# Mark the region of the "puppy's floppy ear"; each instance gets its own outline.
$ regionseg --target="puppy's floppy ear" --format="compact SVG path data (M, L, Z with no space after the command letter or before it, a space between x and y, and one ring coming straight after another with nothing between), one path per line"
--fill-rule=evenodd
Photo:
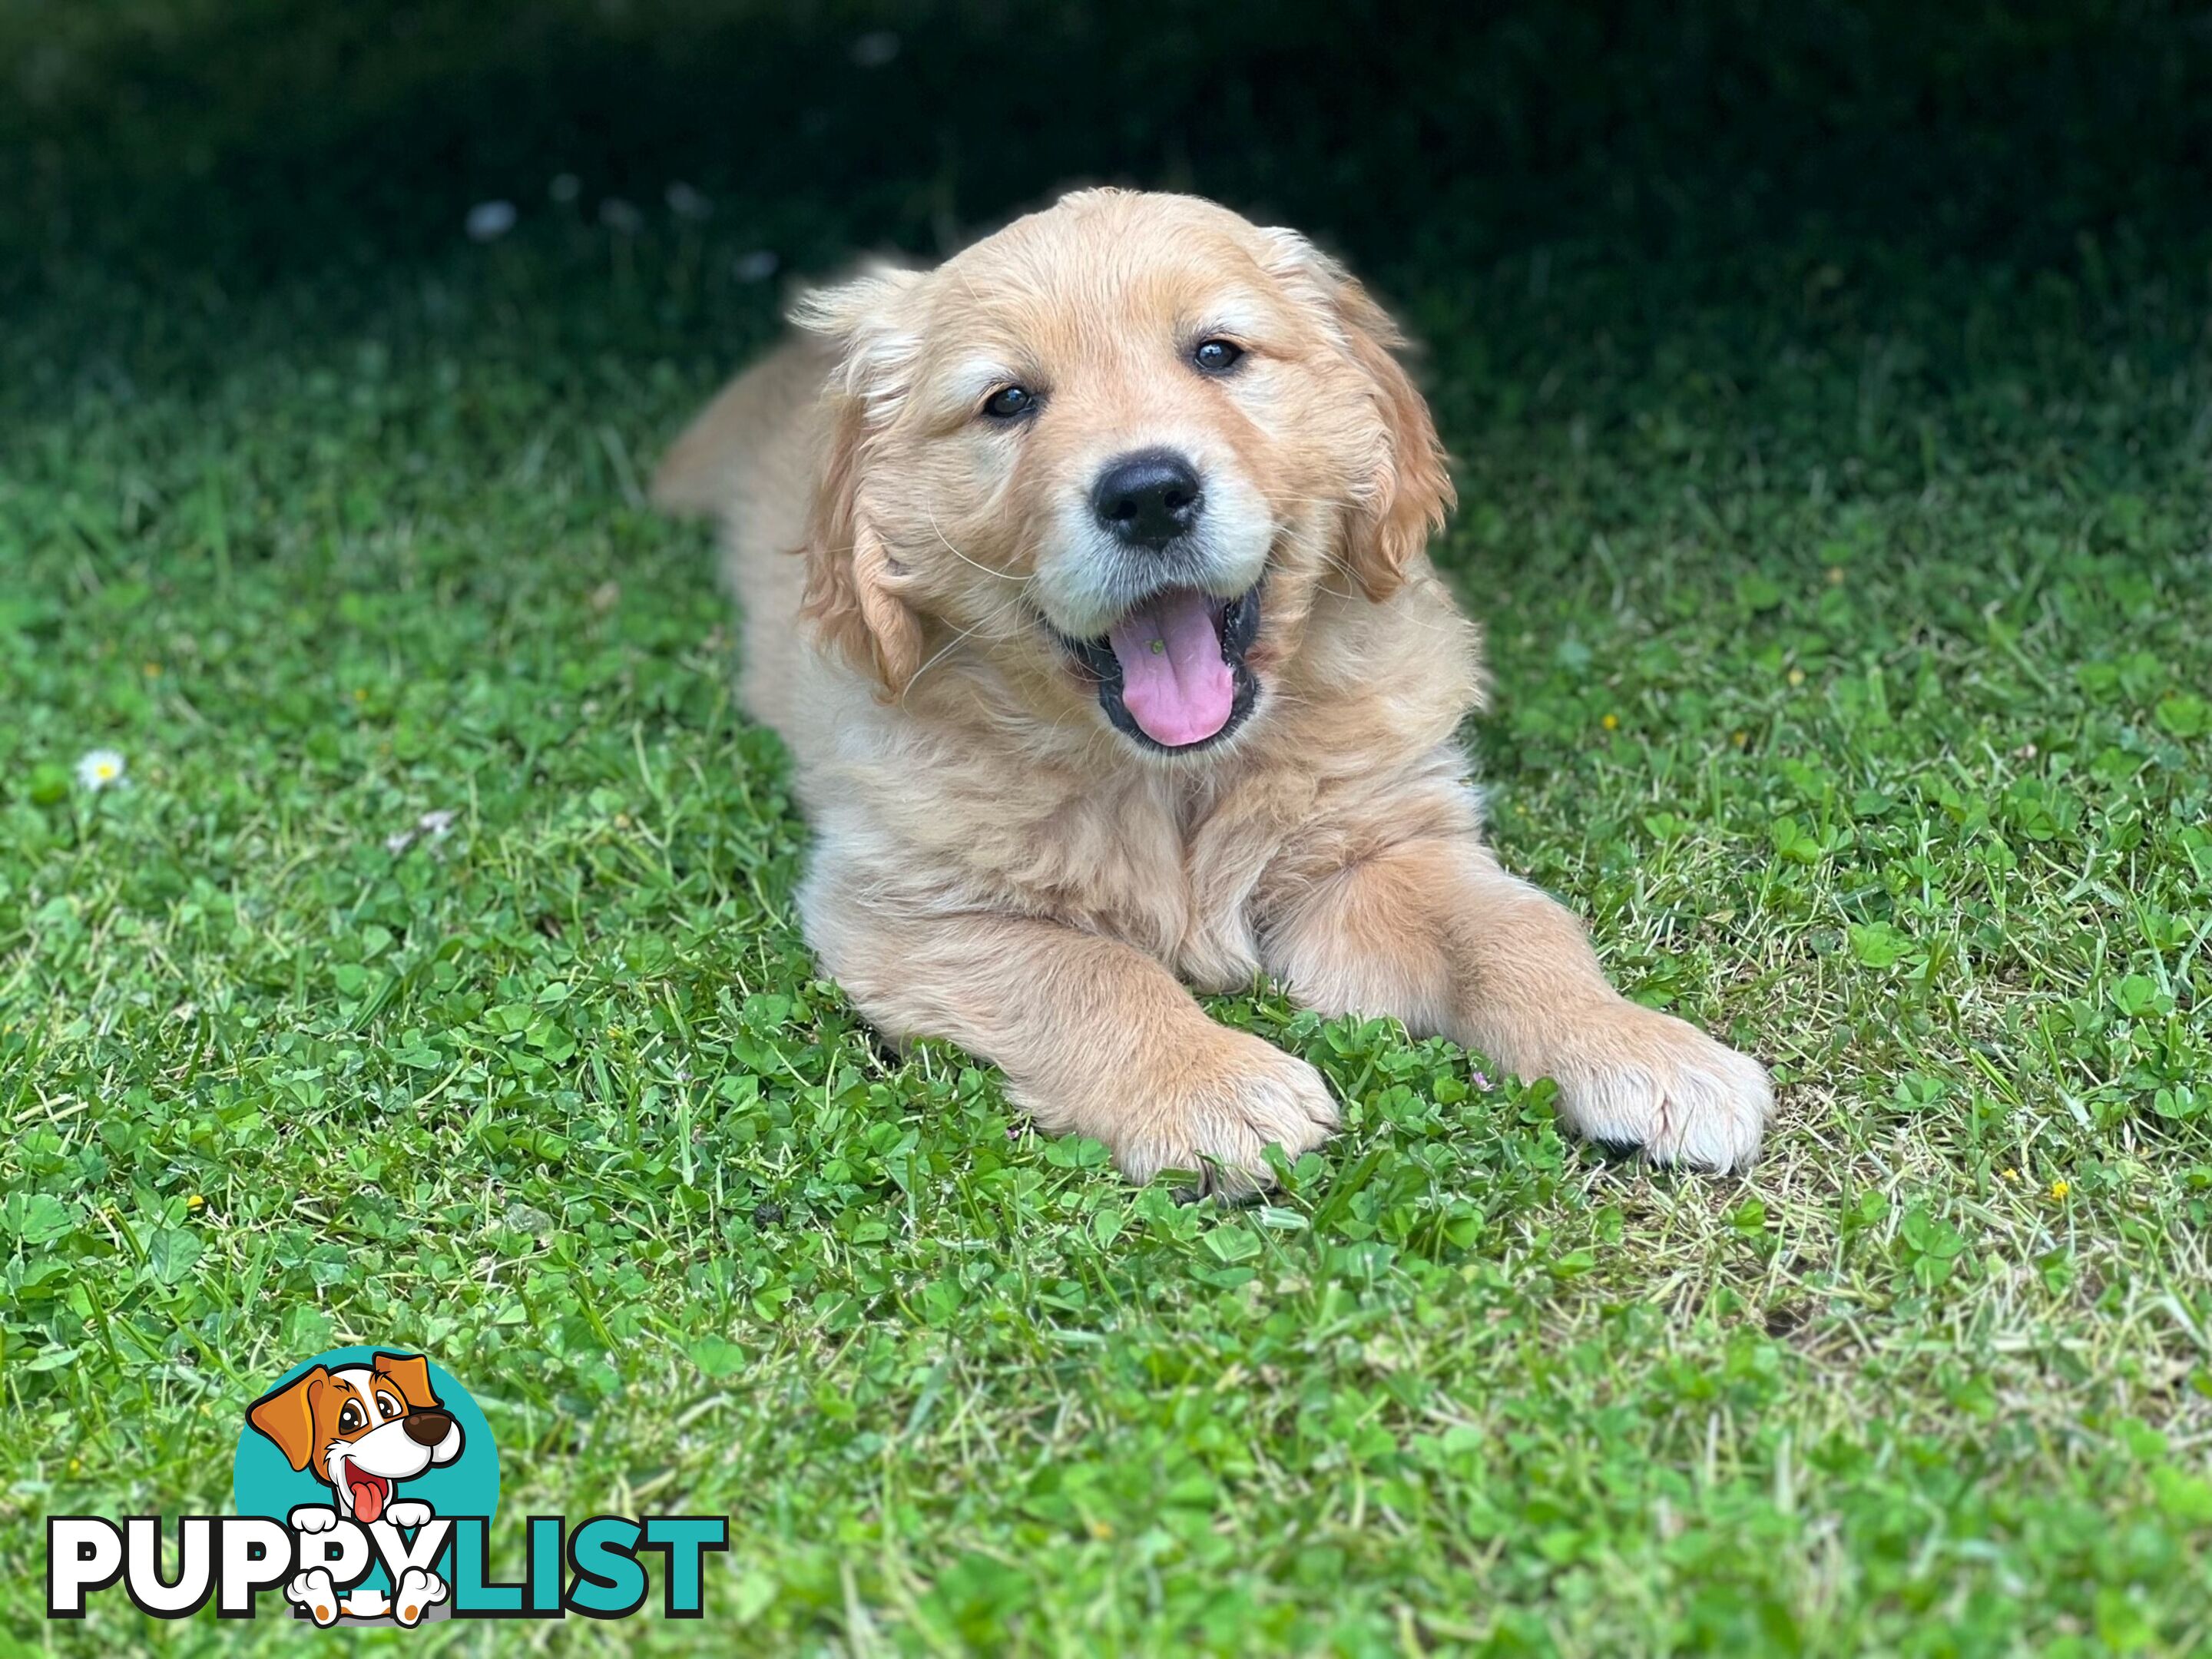
M441 1405L429 1378L427 1358L420 1355L402 1355L380 1352L374 1354L371 1364L374 1373L391 1379L398 1387L404 1401L411 1407L434 1407Z
M306 1468L316 1449L313 1410L314 1399L328 1381L328 1372L318 1364L292 1382L255 1401L247 1413L250 1425L279 1447L295 1472Z
M1401 586L1407 567L1443 526L1456 499L1448 463L1427 404L1396 354L1407 342L1389 315L1345 269L1293 230L1272 229L1263 233L1271 247L1270 269L1326 316L1343 349L1368 377L1386 439L1370 483L1358 493L1348 535L1347 563L1368 597L1379 601Z
M921 280L920 273L883 267L838 288L808 295L793 308L792 321L834 341L841 352L825 392L830 406L830 435L802 551L808 563L802 613L860 671L875 676L889 696L902 691L919 669L922 644L921 621L896 592L903 570L882 539L867 505L867 477L875 434L895 414L907 392L921 343L918 330L903 316L902 302Z

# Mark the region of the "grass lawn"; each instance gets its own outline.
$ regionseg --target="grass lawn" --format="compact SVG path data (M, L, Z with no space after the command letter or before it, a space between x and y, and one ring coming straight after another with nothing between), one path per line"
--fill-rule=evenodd
M1586 915L1616 980L1766 1059L1784 1086L1765 1158L1729 1181L1648 1171L1561 1139L1547 1088L1378 1023L1317 1024L1264 984L1214 1007L1316 1061L1346 1101L1346 1130L1265 1206L1229 1212L1123 1186L1097 1145L1028 1134L990 1072L943 1048L891 1064L810 963L789 905L805 842L777 744L732 705L728 619L702 532L654 518L639 486L677 425L774 328L777 288L736 270L766 226L797 270L929 222L942 204L676 216L643 192L635 234L546 198L538 173L517 231L484 247L459 235L384 267L288 268L259 286L159 272L76 241L12 292L0 366L0 1651L186 1652L297 1644L274 1597L252 1626L153 1626L111 1595L76 1628L40 1617L45 1514L225 1510L242 1407L294 1360L344 1341L420 1346L473 1389L502 1449L504 1559L531 1512L727 1511L735 1533L700 1625L563 1626L556 1646L740 1651L2182 1653L2212 1649L2212 241L2109 231L2017 259L1805 222L1748 239L1713 228L1654 260L1612 220L1528 234L1475 221L1349 247L1418 333L1465 503L1437 555L1490 632L1494 707L1468 730L1506 858ZM449 1649L543 1642L529 1626L418 1636ZM72 771L95 748L124 757L128 786L92 792Z

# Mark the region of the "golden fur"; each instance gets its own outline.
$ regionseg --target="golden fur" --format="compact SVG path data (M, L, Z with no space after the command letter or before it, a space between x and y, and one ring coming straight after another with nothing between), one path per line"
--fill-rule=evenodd
M1016 222L927 273L882 270L803 301L794 319L807 331L728 386L672 448L655 486L664 507L717 517L744 614L743 696L788 744L817 841L800 905L810 942L863 1012L891 1040L940 1036L997 1063L1040 1127L1095 1135L1130 1176L1201 1167L1231 1188L1264 1180L1264 1145L1296 1155L1323 1139L1338 1115L1321 1076L1304 1061L1208 1019L1185 987L1228 991L1270 973L1321 1011L1391 1015L1559 1081L1561 1117L1582 1133L1697 1167L1730 1168L1753 1154L1771 1097L1763 1070L1680 1021L1620 998L1568 912L1502 869L1486 847L1455 728L1480 698L1479 641L1431 567L1425 548L1453 495L1429 411L1396 356L1397 331L1357 283L1302 239L1191 198L1090 190ZM1208 513L1265 556L1260 630L1246 659L1261 688L1249 720L1200 753L1150 750L1113 726L1060 638L1099 633L1097 549L1075 527L1098 467L1115 453L1168 441L1203 466ZM1043 405L1016 430L978 414L995 385L1037 386ZM1227 377L1193 368L1194 338L1232 331L1249 355Z

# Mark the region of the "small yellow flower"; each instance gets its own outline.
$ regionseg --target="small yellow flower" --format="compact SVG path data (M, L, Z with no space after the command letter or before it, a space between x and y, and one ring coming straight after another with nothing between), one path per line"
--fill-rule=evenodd
M1806 677L1804 672L1800 668L1793 668L1789 671L1787 677L1788 683L1793 687L1802 685Z
M1845 574L1842 566L1831 566L1827 572L1826 580L1831 586L1842 586L1845 579Z
M368 696L368 690L365 688L356 688L352 694L355 701L358 703L367 702Z
M189 1195L185 1200L189 1210L197 1210L204 1208L207 1203L204 1196L197 1193Z
M2008 1182L2016 1182L2020 1179L2016 1168L2008 1167L2001 1171L2001 1178Z
M1732 733L1732 741L1735 745L1740 748L1746 746L1748 739L1748 732L1742 730L1737 730Z
M1602 717L1601 723L1603 728L1608 732L1617 730L1620 724L1619 717L1615 714L1608 713Z
M143 665L143 672L147 678L157 678L162 673L162 668L159 663L149 661Z
M2050 1189L2051 1197L2055 1200L2063 1200L2070 1191L2070 1183L2062 1178L2052 1181Z

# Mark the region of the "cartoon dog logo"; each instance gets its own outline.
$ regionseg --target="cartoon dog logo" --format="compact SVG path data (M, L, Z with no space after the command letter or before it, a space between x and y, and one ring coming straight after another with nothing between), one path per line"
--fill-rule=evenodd
M434 1393L424 1357L375 1352L368 1363L327 1369L319 1364L252 1404L248 1422L282 1451L295 1472L307 1471L331 1489L333 1505L299 1505L289 1515L293 1529L304 1534L328 1531L343 1518L368 1528L420 1528L434 1516L431 1505L397 1496L399 1484L460 1457L463 1430ZM287 1585L286 1596L322 1626L341 1616L380 1619L387 1613L410 1627L449 1593L443 1580L426 1569L409 1568L387 1595L380 1589L359 1589L341 1598L326 1571L302 1571Z

